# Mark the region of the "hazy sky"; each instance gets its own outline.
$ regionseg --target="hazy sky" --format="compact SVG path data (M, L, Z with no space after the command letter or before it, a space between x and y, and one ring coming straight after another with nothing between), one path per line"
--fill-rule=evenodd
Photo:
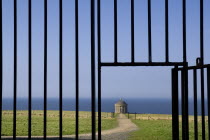
M102 68L102 97L111 97L124 98L129 97L134 98L138 97L143 98L145 97L150 98L171 98L171 67L126 67L110 68ZM74 54L75 50L74 13L74 0L63 0L63 67L64 76L63 87L64 97L74 97L75 93L75 63ZM59 49L59 23L58 0L48 0L48 84L48 97L58 97L59 93L58 91L59 67L58 59ZM90 4L89 0L79 0L79 34L80 68L80 97L90 97L91 93L90 78ZM43 0L32 0L32 11L33 21L32 25L33 69L33 97L43 97L43 5ZM28 40L27 36L28 30L28 15L27 10L28 0L18 0L18 93L18 97L27 97L28 59ZM13 19L13 0L3 0L3 34L4 76L3 97L12 97L13 95ZM169 0L169 27L170 61L182 61L182 0ZM147 0L135 0L135 60L139 62L147 62L148 58L147 53L148 40L147 25ZM194 65L196 58L200 56L199 45L199 0L187 0L187 58L190 65ZM164 61L164 43L165 35L164 29L165 24L164 17L164 0L152 0L152 37L153 61ZM119 0L118 13L119 55L119 62L130 62L130 0ZM102 62L113 62L113 43L114 39L113 32L113 0L101 0L102 20ZM205 63L210 63L210 56L208 55L210 51L210 40L206 37L210 37L210 9L206 6L210 5L210 1L204 0L205 36ZM192 82L189 82L191 88ZM191 91L189 96L192 97Z

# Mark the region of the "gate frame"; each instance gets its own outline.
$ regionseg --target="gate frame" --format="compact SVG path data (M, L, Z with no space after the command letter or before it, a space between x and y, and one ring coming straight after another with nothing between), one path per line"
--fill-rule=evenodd
M181 72L181 93L182 99L181 97L182 106L181 104L182 110L182 139L188 140L189 138L189 126L188 121L189 123L188 104L188 71L192 70L193 72L193 82L194 108L194 134L195 140L199 139L198 138L198 122L197 115L198 117L197 110L197 70L200 70L201 86L201 107L202 127L202 139L205 140L205 112L205 97L204 92L205 94L204 87L204 69L207 69L207 87L208 117L208 124L210 124L210 102L209 104L210 98L210 64L203 65L198 63L197 62L197 66L182 67L180 68L176 67L172 69L172 125L173 123L172 132L173 140L178 140L179 138L179 97L178 99L179 93L178 88L179 82L178 77L178 72ZM208 133L210 137L210 125L208 125Z
M188 111L188 69L201 69L201 79L204 74L203 70L204 64L204 39L203 29L204 31L203 22L204 19L203 14L203 0L200 0L200 54L201 66L196 66L188 67L187 62L186 32L186 0L182 0L183 36L183 62L169 62L169 35L168 8L168 0L165 0L165 62L152 62L152 35L151 24L152 20L151 13L151 0L148 0L148 62L135 62L135 52L134 35L135 28L134 23L134 0L131 0L131 62L118 62L117 57L118 52L117 43L118 36L117 31L117 27L118 23L117 18L117 0L113 0L114 4L114 62L101 62L101 9L100 11L101 4L101 0L97 0L97 23L98 57L97 64L98 62L98 72L97 70L98 78L98 138L101 139L101 71L102 67L132 66L174 66L174 69L172 71L172 79L176 78L173 82L172 89L173 89L172 94L173 99L178 99L178 95L176 95L178 87L176 76L178 71L182 70L182 82L183 86L182 90L184 94L182 94L183 98L183 111L185 108L183 119L185 123L185 126L188 126L187 115L189 114L185 112ZM95 116L96 110L96 100L95 63L95 4L96 0L90 0L91 30L91 101L92 123L92 139L95 140L96 138L96 114ZM59 54L59 115L59 132L60 130L59 138L62 139L62 0L60 0L59 5L59 47L60 45ZM13 138L16 139L16 126L17 82L17 0L14 0L14 84L13 82L14 88L14 106L13 113L14 111L13 126ZM47 0L44 0L44 24L45 22L44 33L45 50L44 69L45 72L44 77L44 127L43 135L46 140L46 124L47 116L46 112L47 104L47 46ZM76 61L76 75L75 73L76 81L76 115L78 117L79 105L79 69L78 52L79 54L78 45L78 0L75 0L75 39L76 43L75 47ZM29 46L29 85L28 83L29 91L29 123L28 130L31 131L31 85L31 23L31 0L29 0ZM177 139L177 124L174 123L177 122L177 113L178 109L177 104L177 100L172 100L173 129L173 139ZM0 97L0 137L1 139L2 127L2 88L3 80L1 77ZM2 0L0 0L0 4L1 36L2 36L3 32L2 25ZM78 139L79 121L77 117L76 122L76 139ZM208 66L208 96L210 93L210 80L209 82L210 70ZM1 37L1 52L0 57L3 58L2 47L3 38ZM1 76L3 75L3 59L1 59ZM202 101L204 101L204 90L203 86L202 87ZM183 129L184 133L188 133L187 127L183 127L186 129ZM201 85L205 85L202 78ZM28 137L31 138L31 134L29 131ZM203 102L201 107L204 107L204 102ZM209 113L208 111L210 117L210 109L208 107ZM201 117L203 118L204 109ZM183 68L179 68L179 66L183 66ZM205 139L205 135L203 135L203 139ZM207 99L210 99L209 95ZM205 127L203 124L203 130ZM205 131L202 133L205 134ZM187 134L185 137L187 138Z
M178 70L182 69L182 116L183 120L182 124L183 128L183 139L189 140L188 107L188 69L193 67L188 67L187 56L186 33L186 0L182 0L182 13L183 41L183 62L169 62L169 38L168 5L168 0L165 0L165 62L152 62L152 39L151 34L152 36L151 27L151 0L148 0L148 40L148 62L135 62L135 58L134 33L135 29L134 28L134 0L131 0L131 62L118 62L117 57L118 46L117 42L118 38L117 29L118 22L117 21L117 0L113 0L114 2L114 62L102 62L101 59L101 0L97 0L97 26L98 58L98 98L98 139L101 139L101 73L102 67L135 66L174 66L171 73L172 75L171 80L172 78L172 132L172 136L173 140L179 139L179 109L178 104L179 106L178 95ZM204 66L204 36L203 29L204 31L203 23L204 19L203 14L203 0L200 0L200 58L199 58L201 66ZM203 89L202 99L204 102L204 87ZM205 75L201 72L201 78ZM179 66L183 66L180 69ZM202 137L205 139L205 136ZM201 80L204 81L204 79Z

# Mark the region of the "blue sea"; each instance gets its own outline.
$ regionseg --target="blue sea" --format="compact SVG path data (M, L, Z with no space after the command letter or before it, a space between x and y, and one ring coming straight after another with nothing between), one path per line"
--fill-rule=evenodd
M128 98L130 99L125 99L125 101L128 105L128 112L132 113L151 114L170 114L172 113L171 106L171 99L155 99L145 98L147 99L139 98L134 98L136 99ZM114 112L114 104L120 99L114 98L104 98L106 99L102 99L102 112ZM63 110L68 111L75 111L75 99L71 98L66 98L64 99L63 100ZM82 111L91 111L91 99L86 98L82 98L80 99L79 110ZM47 110L59 110L59 102L58 98L48 98L47 103ZM17 110L27 110L28 108L28 99L26 98L18 98L17 101ZM33 98L32 101L32 109L35 110L43 110L43 99L41 98ZM3 110L13 110L13 99L11 98L4 98L3 101ZM193 100L189 98L189 114L193 116ZM199 98L198 103L198 113L200 116L201 112L201 103ZM205 101L205 113L207 116L207 101ZM181 107L180 109L180 115L181 113ZM96 100L96 104L97 106L97 102ZM96 106L96 110L97 112L97 108Z

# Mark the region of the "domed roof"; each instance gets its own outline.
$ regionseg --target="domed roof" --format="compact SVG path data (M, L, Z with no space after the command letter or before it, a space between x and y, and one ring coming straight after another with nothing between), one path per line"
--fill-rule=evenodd
M127 103L121 99L114 105L127 105Z

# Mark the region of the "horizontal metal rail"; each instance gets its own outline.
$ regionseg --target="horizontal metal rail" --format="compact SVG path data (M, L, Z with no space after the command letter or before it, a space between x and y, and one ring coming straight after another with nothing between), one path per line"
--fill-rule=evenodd
M164 62L149 62L151 63L145 62L133 62L135 63L125 62L111 63L107 62L103 62L99 65L104 66L111 66L109 67L114 66L182 66L186 63L180 62L166 62L168 63Z
M184 69L191 70L197 69L201 69L210 67L210 64L206 64L206 65L199 66L195 66L183 67L176 69L180 71Z

